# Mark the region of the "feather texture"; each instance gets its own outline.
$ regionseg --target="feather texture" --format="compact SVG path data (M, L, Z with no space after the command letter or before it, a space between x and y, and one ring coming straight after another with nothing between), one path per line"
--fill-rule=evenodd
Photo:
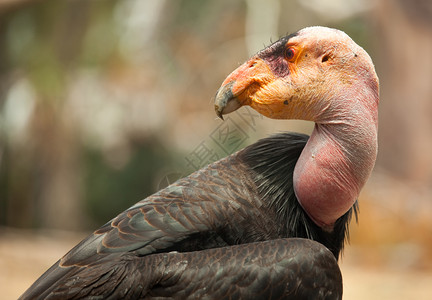
M183 179L139 202L103 226L76 246L38 279L22 297L22 299L72 299L98 295L103 298L163 297L169 295L176 295L181 298L187 295L221 299L229 295L262 295L278 298L294 291L300 292L306 285L324 285L327 294L342 282L340 278L333 278L332 289L326 285L328 278L321 274L324 282L317 282L315 276L320 275L320 263L339 273L336 261L345 239L351 211L337 221L334 232L324 232L310 220L296 200L292 184L292 173L296 162L308 138L303 134L283 133L262 140ZM331 250L333 255L319 256L327 249L319 244L303 240L287 239L293 237L306 238L318 241Z

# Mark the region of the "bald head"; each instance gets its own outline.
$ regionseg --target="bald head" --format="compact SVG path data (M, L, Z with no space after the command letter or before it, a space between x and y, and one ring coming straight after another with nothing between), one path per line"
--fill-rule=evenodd
M365 85L368 89L363 92L373 94L378 100L378 81L373 64L368 54L347 35L340 30L323 27L308 27L288 36L282 38L259 52L227 77L217 95L215 103L216 112L221 115L232 111L244 105L248 105L270 118L287 119L302 119L318 122L325 111L333 105L338 105L339 100L345 98L350 91L361 92Z

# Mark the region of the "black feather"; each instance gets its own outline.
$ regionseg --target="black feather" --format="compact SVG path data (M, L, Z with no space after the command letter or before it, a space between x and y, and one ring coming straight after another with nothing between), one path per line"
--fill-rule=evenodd
M332 232L327 232L323 230L312 221L300 205L294 192L293 183L293 176L294 168L301 153L308 140L308 136L297 133L281 133L265 139L263 139L245 149L242 154L244 163L248 165L253 172L253 177L259 193L271 210L276 212L277 223L280 224L279 233L281 237L299 237L311 239L321 243L331 250L335 257L338 258L346 240L348 239L349 235L348 227L353 214L354 214L357 220L358 205L357 201L350 210L336 221L334 228Z
M282 250L292 237L306 238L320 242L313 248L320 253L324 251L320 245L326 246L337 260L348 233L348 224L352 214L356 214L356 206L337 221L333 231L327 233L313 223L298 203L293 190L293 173L295 165L308 139L304 134L284 133L261 140L239 152L212 164L200 170L139 202L103 226L76 246L39 278L20 299L70 299L86 297L130 298L149 297L153 295L175 295L174 290L184 293L189 287L200 286L203 281L207 271L228 274L213 282L224 287L225 296L250 295L250 290L241 288L238 284L256 288L263 291L265 286L269 293L299 292L308 282L315 285L315 277L310 275L321 263L326 264L332 271L317 284L325 284L331 276L339 276L336 260L332 258L319 262L302 250L301 245L313 245L306 242L299 242L288 251ZM258 280L263 273L262 267L250 263L257 258L270 267L269 276L283 276L273 282L265 276ZM209 284L195 295L209 295L210 288L214 290L213 296L218 299L221 291L217 286ZM235 250L238 255L230 259L221 255ZM286 285L273 291L271 286L281 281ZM278 247L282 252L278 254L269 248L270 244ZM337 289L342 280L337 279L330 285ZM250 246L231 248L236 245L260 242ZM176 273L175 277L168 276L164 270ZM174 255L172 251L185 254ZM298 278L291 282L290 276ZM169 262L163 257L170 257Z

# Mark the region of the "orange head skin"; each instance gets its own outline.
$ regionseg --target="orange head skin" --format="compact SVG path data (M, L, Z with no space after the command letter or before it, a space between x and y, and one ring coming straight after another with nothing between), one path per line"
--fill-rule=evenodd
M369 55L348 36L339 30L322 27L310 27L281 39L258 53L228 76L217 93L215 100L215 109L218 116L229 113L247 104L266 117L277 119L298 119L314 121L317 125L296 166L294 174L294 187L298 200L310 217L319 225L331 231L334 222L350 208L357 198L360 191L370 174L376 159L379 91L378 79Z
M283 38L258 53L234 71L226 78L218 92L215 103L216 112L220 116L230 112L244 105L248 105L267 117L277 119L300 119L313 121L319 123L323 113L331 109L332 104L336 104L336 98L345 89L352 89L359 80L370 86L376 101L371 108L376 110L378 103L378 80L371 59L363 49L352 41L346 34L338 30L321 27L309 27L289 36ZM218 103L228 83L229 84L235 105L231 103L228 108Z

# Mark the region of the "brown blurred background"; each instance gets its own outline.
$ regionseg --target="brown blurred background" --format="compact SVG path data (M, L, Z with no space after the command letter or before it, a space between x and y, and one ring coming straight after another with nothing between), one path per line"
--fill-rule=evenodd
M16 299L40 274L90 231L101 225L132 204L203 165L268 135L282 130L311 132L311 123L296 121L277 121L264 118L245 108L231 115L227 124L236 130L236 142L221 146L215 138L216 133L225 130L213 111L212 98L226 75L252 54L282 36L307 26L320 25L342 29L368 51L375 63L381 85L379 158L373 175L361 196L359 224L352 223L351 240L342 260L346 299L432 299L432 154L432 35L432 0L327 0L236 0L205 1L201 0L164 1L138 0L99 1L79 0L0 0L0 289L3 299Z

